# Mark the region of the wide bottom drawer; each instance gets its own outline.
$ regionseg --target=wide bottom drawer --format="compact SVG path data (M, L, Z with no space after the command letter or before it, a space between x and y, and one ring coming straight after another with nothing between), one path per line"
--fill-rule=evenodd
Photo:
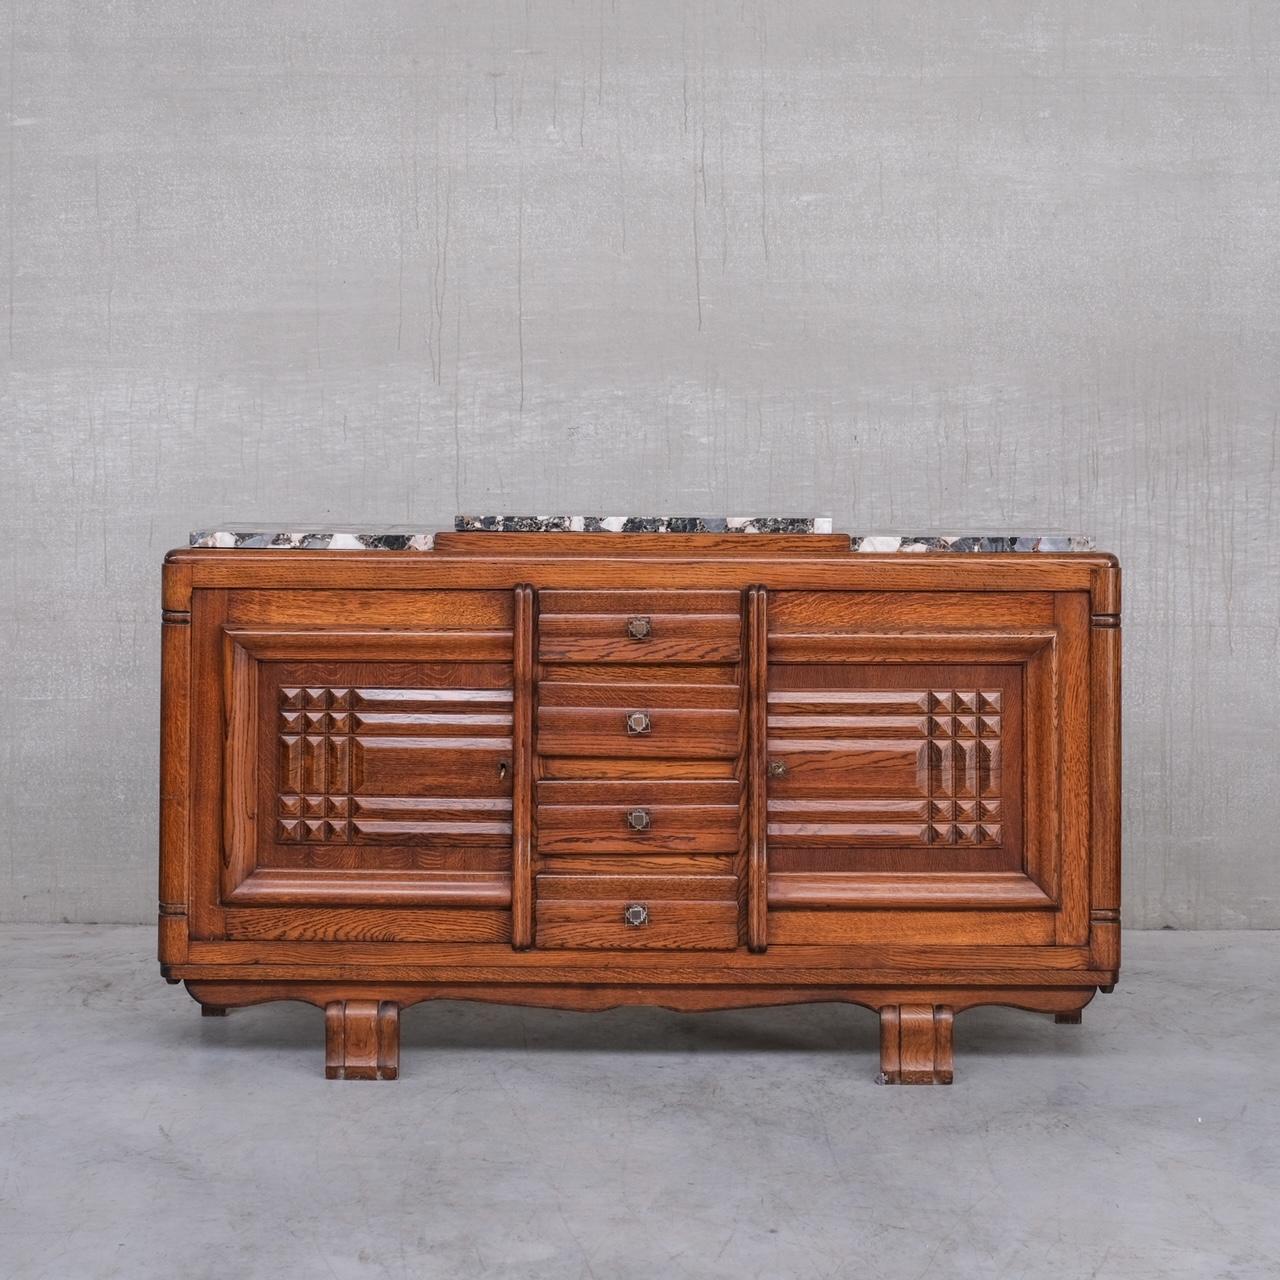
M651 877L647 885L643 877L539 875L536 910L536 947L550 949L629 949L732 950L738 945L738 907L735 876Z

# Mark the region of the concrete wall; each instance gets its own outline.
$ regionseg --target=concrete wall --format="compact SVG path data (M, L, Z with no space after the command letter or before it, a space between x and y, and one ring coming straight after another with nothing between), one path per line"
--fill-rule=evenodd
M981 0L787 3L426 3L5 0L1 14L0 431L0 919L148 920L154 909L158 561L195 524L234 517L446 522L455 510L830 511L841 528L1052 525L1094 532L1127 566L1126 917L1134 925L1280 926L1280 550L1276 437L1280 384L1280 8L1225 0Z

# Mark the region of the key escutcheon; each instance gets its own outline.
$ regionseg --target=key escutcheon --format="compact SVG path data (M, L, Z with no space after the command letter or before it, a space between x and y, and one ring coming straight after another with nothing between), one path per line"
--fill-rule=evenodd
M643 711L632 711L627 714L625 724L627 733L632 736L647 735L652 731L652 723L650 715Z
M633 832L642 832L648 830L652 824L651 814L648 810L641 808L635 808L626 813L626 823Z

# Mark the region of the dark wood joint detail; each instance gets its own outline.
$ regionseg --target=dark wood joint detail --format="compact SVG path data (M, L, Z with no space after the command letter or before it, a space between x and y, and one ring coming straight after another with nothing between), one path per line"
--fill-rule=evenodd
M886 1006L880 1009L880 1035L881 1067L878 1084L951 1084L953 1079L953 1010L943 1005L903 1005Z
M762 954L767 948L768 879L767 838L767 710L768 654L767 589L762 586L752 586L747 591L745 670L747 687L748 729L748 759L746 795L749 808L746 904L747 910L747 943L749 951Z
M177 903L160 901L158 905L158 911L160 916L165 917L186 917L187 913L186 903Z
M338 999L325 1004L326 1050L325 1074L327 1079L393 1080L397 1078L399 1066L399 1023L400 1007L396 1002L365 999Z

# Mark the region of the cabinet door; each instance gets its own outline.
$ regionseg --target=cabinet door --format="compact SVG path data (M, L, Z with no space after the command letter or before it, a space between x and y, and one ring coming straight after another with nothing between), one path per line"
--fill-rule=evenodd
M512 598L503 592L418 592L233 591L204 593L194 604L199 648L218 696L203 731L211 737L217 725L221 803L206 810L221 844L204 897L206 936L262 940L506 940L510 935L513 771Z
M1047 944L1084 941L1087 934L1088 812L1087 674L1088 602L1084 593L781 593L769 597L766 738L766 828L770 942L875 942Z

